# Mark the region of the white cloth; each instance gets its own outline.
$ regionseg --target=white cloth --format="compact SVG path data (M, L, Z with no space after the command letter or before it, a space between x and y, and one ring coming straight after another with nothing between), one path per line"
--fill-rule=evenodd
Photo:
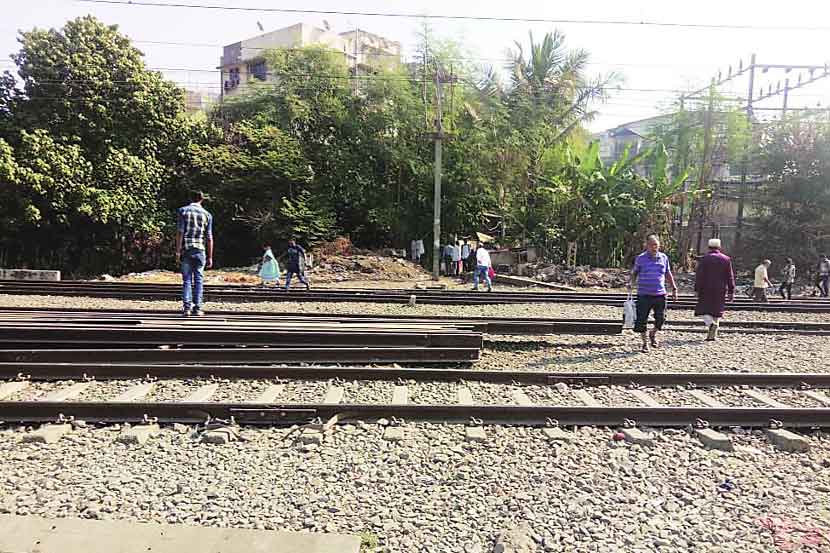
M767 266L762 263L755 269L754 278L754 288L767 288L766 280L768 279Z
M703 321L706 327L708 327L712 325L712 324L719 325L719 319L710 315L703 315Z
M422 257L425 252L423 241L419 239L417 240L412 240L410 244L410 249L411 259L414 261L418 261Z
M476 258L478 267L479 266L491 267L491 260L489 252L483 247L479 247L476 252Z

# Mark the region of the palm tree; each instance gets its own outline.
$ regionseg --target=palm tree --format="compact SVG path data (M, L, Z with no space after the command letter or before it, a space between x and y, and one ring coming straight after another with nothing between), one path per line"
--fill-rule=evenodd
M531 31L529 35L530 44L527 57L521 43L515 42L516 49L509 52L510 60L506 68L510 75L510 86L506 96L515 103L529 103L536 117L543 116L543 121L555 131L544 146L558 143L579 125L592 120L597 113L590 109L591 101L605 100L608 85L619 79L617 75L596 76L592 79L585 76L590 53L583 49L568 50L565 45L565 35L558 31L546 34L543 40L537 43Z

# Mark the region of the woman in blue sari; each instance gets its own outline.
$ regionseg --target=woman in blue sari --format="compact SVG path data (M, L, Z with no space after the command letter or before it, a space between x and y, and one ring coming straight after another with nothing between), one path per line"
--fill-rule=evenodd
M279 287L280 271L279 265L271 249L270 245L264 245L264 252L259 273L259 275L262 281L261 284L265 286L270 283L274 283Z

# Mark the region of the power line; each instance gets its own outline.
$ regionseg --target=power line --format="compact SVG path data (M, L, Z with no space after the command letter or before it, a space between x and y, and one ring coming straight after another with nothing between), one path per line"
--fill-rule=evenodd
M667 22L643 20L639 21L622 20L578 19L562 19L455 15L421 14L393 12L375 12L274 8L265 8L165 2L145 2L137 0L73 0L79 2L98 4L149 7L180 8L229 11L270 13L281 13L319 15L333 15L450 20L567 24L602 25L677 28L715 30L785 31L830 31L830 26L797 26L775 25L721 24Z
M688 63L643 63L621 62L591 61L585 63L589 65L623 67L662 67L674 70L679 66L684 67L711 67L712 64ZM182 47L219 48L223 48L227 45L215 43L202 43L171 41L149 40L143 40L131 39L132 43ZM515 61L510 57L494 58L470 56L456 56L452 57L442 58L442 61L478 61L507 63ZM399 57L400 54L385 52L374 52L364 49L358 53L369 53L373 56ZM245 46L244 49L260 51L273 49L273 47L257 47ZM297 51L303 51L303 47L280 47L280 50Z
M401 76L376 75L366 74L357 76L353 75L333 75L309 73L266 72L265 76L278 77L293 77L346 80L366 80L420 83L433 81L420 78ZM674 94L682 94L688 91L683 89L661 88L638 88L618 86L605 86L596 89L605 92L628 92ZM202 72L219 73L217 69L154 67L147 66L146 70L164 72ZM68 79L64 80L49 80L37 81L41 83L58 84L70 82L102 82L98 79ZM259 82L254 84L259 86L266 85L276 86L278 83ZM469 83L459 82L458 86L476 87ZM576 89L586 90L594 88L589 86L583 86ZM111 83L129 83L129 81L107 81ZM740 97L732 99L738 101Z

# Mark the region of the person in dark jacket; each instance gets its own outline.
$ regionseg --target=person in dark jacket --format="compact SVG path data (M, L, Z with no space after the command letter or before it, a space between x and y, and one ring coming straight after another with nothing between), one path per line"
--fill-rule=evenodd
M702 316L708 331L706 341L713 341L717 339L719 320L724 315L726 302L734 300L735 282L731 258L721 252L721 241L717 239L711 239L708 244L709 252L698 260L696 272L695 290L697 295L697 303L695 309L695 316Z
M296 274L301 283L305 284L307 291L310 287L309 282L305 279L304 274L306 255L304 248L296 243L295 239L291 238L289 242L286 254L287 254L285 290L289 289L293 274Z

